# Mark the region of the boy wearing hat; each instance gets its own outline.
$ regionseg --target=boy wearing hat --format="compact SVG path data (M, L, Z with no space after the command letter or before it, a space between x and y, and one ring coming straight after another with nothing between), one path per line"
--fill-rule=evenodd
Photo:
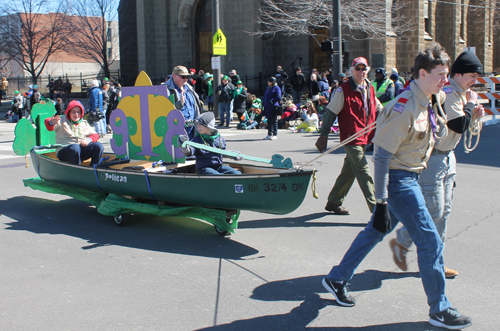
M425 167L436 139L443 136L444 120L437 125L444 96L441 89L447 81L449 57L438 43L430 48L420 51L415 60L415 81L411 83L410 89L404 92L382 110L377 119L377 131L374 138L375 190L376 206L370 221L354 240L339 265L333 267L330 272L323 280L323 285L336 299L337 303L343 306L355 306L355 300L348 293L346 282L352 278L357 267L375 246L400 222L406 226L417 247L419 271L430 309L429 314L429 323L435 326L456 330L472 325L471 319L462 315L452 307L445 293L445 279L442 255L443 245L428 211L420 187L417 182L419 175Z
M185 147L181 146L184 142L189 140L188 135L179 135L178 142L182 152L187 156L196 156L196 170L198 174L209 174L213 175L232 174L241 174L241 172L223 164L223 156L220 154L186 145ZM195 137L190 141L223 150L227 147L224 139L215 127L215 118L213 112L206 112L195 119L196 127L196 132Z
M433 220L441 240L445 243L446 235L447 221L450 215L456 174L456 161L454 150L461 138L463 132L468 129L473 115L480 117L484 116L484 110L482 106L477 104L477 93L470 89L482 72L482 64L473 52L465 51L458 56L451 69L450 84L445 86L443 90L446 94L446 100L444 105L447 121L448 135L437 142L428 161L427 166L420 175L418 181L425 199L427 208ZM396 265L403 271L407 271L406 255L413 242L406 228L402 227L396 233L396 238L391 240L390 245ZM458 271L445 267L445 278L453 278L458 275Z

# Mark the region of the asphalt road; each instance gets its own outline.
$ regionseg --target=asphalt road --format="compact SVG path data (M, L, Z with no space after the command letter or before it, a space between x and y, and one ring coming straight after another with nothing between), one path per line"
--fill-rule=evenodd
M117 227L111 218L99 214L85 203L60 195L47 194L24 187L22 179L36 176L32 164L27 169L25 158L17 156L11 150L14 125L1 121L0 126L0 169L2 175L0 197L0 330L306 330L407 330L411 331L442 330L428 324L428 307L419 276L415 250L409 253L409 272L400 272L393 262L388 243L393 234L389 234L360 265L349 289L358 302L353 308L339 307L321 284L321 279L342 257L356 235L366 224L371 215L356 182L343 205L352 211L350 216L336 216L323 211L327 196L342 166L344 153L341 149L316 161L312 166L317 169L319 200L314 199L310 191L298 211L282 216L242 211L237 232L227 238L220 237L209 224L185 218L166 218L132 215L126 227ZM461 273L456 279L447 281L447 294L453 306L472 318L474 324L468 330L497 330L500 323L497 307L500 286L498 281L499 217L498 186L500 182L500 125L483 128L478 149L466 155L461 144L457 149L458 171L454 202L445 249L445 264ZM305 163L318 155L313 146L318 134L303 134L280 131L277 141L263 141L265 130L236 131L234 122L231 129L221 129L230 149L254 156L269 158L276 152L289 157L296 163ZM337 136L331 136L329 146L339 141Z

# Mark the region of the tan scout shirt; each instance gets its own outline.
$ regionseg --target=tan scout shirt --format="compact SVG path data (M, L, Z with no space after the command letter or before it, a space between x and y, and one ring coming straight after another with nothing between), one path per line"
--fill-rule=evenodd
M335 90L333 98L328 104L326 108L333 112L334 114L338 115L344 107L344 99L345 101L343 89L339 89L341 90ZM355 91L362 93L362 94L366 101L367 95L367 90L366 86L370 86L370 82L369 81L365 81L363 85L366 88L361 89L357 86ZM376 104L376 111L381 111L383 108L382 104L380 103L378 99L375 100Z
M467 102L466 95L465 97L466 91L464 90L451 78L450 81L450 85L445 86L443 89L446 94L446 100L444 105L446 114L446 119L449 121L466 115L463 110ZM454 149L460 141L462 134L457 133L452 130L448 130L448 135L444 138L436 143L435 149L442 151L448 151Z
M432 132L428 109L428 105L431 100L427 98L418 86L413 81L410 85L410 90L405 91L398 96L384 107L383 111L378 116L375 136L373 140L374 144L383 148L394 155L389 164L389 169L397 169L420 173L425 167L434 145L434 140ZM445 97L441 94L440 98Z

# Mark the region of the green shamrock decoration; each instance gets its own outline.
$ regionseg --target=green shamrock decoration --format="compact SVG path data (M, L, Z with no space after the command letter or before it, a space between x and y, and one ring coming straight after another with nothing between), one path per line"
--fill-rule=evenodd
M55 114L55 106L51 103L42 104L38 103L33 106L31 113L31 119L23 118L17 123L15 130L15 138L13 144L13 150L18 155L27 155L34 146L39 146L44 145L55 144L55 132L47 130L44 123L45 119L50 118Z

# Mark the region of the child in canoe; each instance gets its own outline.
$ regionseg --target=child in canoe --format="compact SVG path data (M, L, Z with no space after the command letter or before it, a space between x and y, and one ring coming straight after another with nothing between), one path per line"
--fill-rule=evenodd
M223 174L240 174L241 172L223 164L223 155L190 146L188 145L182 148L182 144L189 139L187 135L180 135L178 141L182 151L186 156L196 156L196 169L198 174L222 175ZM213 148L222 149L226 148L225 140L223 138L215 127L215 118L213 112L206 112L195 119L196 127L197 129L192 142L205 145Z
M98 141L99 136L83 117L84 113L84 109L82 105L79 101L73 100L69 104L65 112L65 116L56 115L45 120L45 125L48 131L56 131L56 143L68 146L58 148L56 154L59 160L79 165L84 160L91 158L91 165L98 164L102 156L104 149L103 145Z

